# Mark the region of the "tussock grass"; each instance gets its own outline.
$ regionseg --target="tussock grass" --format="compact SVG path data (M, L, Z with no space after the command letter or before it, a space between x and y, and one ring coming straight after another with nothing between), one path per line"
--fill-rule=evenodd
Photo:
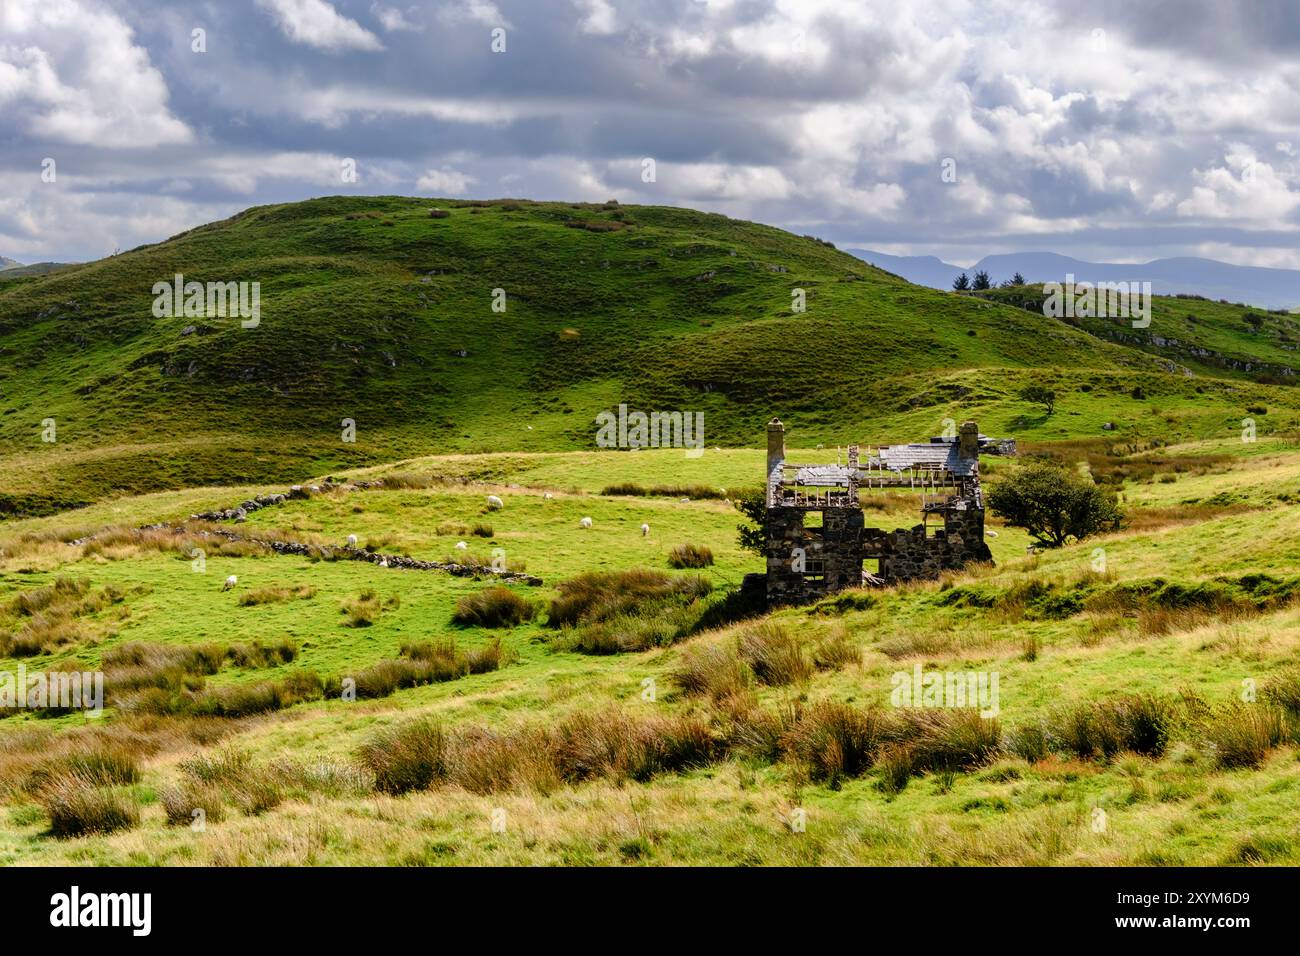
M741 660L733 642L715 641L696 641L683 648L670 677L685 694L704 695L719 699L741 694L750 689L754 681L753 671Z
M294 600L307 600L313 598L316 592L316 588L306 585L288 586L269 585L247 590L241 594L238 602L239 606L253 606L265 604L282 603Z
M714 558L712 550L705 546L687 543L673 547L669 553L668 560L669 566L675 569L700 569L714 565Z
M158 793L158 799L163 808L168 826L192 825L200 818L206 823L218 823L224 819L226 805L221 791L218 787L190 782L184 785L163 787ZM196 811L202 811L201 815L196 815Z
M73 773L67 773L47 781L37 797L50 818L50 833L57 838L70 838L94 834L102 834L135 827L139 822L139 807L134 798L123 792L103 785L95 778Z
M722 489L702 484L644 486L634 482L622 482L617 484L607 486L599 493L604 496L665 497L680 498L689 498L693 500L723 499L727 498L727 492Z
M425 719L382 729L364 742L356 754L362 766L373 775L376 790L383 793L398 794L427 789L448 776L447 746L447 735L441 724Z
M1204 747L1217 766L1226 769L1251 768L1259 767L1273 749L1294 738L1294 729L1283 710L1270 704L1233 702L1213 711L1199 722L1198 731Z
M1152 757L1163 756L1178 715L1176 705L1172 699L1146 694L1142 695L1128 695L1087 702L1057 711L1050 721L1050 735L1059 748L1082 759L1097 758L1108 760L1120 752L1129 751Z
M839 670L861 662L862 654L861 650L851 637L846 627L841 623L832 628L830 632L817 640L812 648L812 662L818 670L830 671Z
M548 622L551 627L573 626L608 620L655 605L692 602L709 594L713 587L708 580L699 576L673 575L648 569L641 568L618 572L589 572L559 583L557 587L559 593L550 604Z
M368 627L374 624L383 610L400 607L400 599L396 594L382 600L374 588L366 588L355 597L343 601L339 611L346 616L346 626L355 628Z
M495 586L464 597L459 600L452 619L454 623L465 626L494 627L514 627L532 620L536 613L536 608L533 603L505 587Z

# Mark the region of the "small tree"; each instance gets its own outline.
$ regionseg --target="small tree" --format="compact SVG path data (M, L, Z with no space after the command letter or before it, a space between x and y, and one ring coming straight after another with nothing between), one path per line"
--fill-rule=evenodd
M1026 284L1026 281L1022 274L1017 271L1009 281L1011 286L1022 286Z
M953 283L953 289L957 291L966 291L970 290L971 286L970 280L967 274L963 271Z
M987 271L983 270L979 270L975 274L972 286L973 290L987 290L991 288L991 280Z
M1037 460L1023 465L993 485L987 496L988 505L994 514L1005 519L1010 526L1025 528L1037 542L1047 547L1059 547L1072 540L1082 540L1090 535L1119 528L1123 517L1113 495L1095 485L1090 479L1046 460Z
M1048 416L1053 414L1056 397L1054 390L1038 385L1029 385L1019 392L1020 399L1036 404L1043 405Z
M766 519L766 492L762 489L752 489L732 496L733 506L754 524L741 524L737 526L739 546L743 549L761 555L765 552L766 541L764 527Z

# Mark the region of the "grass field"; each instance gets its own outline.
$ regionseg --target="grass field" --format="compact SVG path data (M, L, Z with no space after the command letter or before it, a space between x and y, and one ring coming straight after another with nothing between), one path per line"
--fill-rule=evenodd
M1300 862L1294 807L1300 776L1294 721L1275 689L1293 688L1300 610L1290 597L1300 574L1300 446L1268 436L1250 445L1223 439L1131 451L1058 442L1055 452L1123 477L1129 529L1044 554L1027 555L1024 533L992 523L995 567L730 621L726 594L760 562L735 544L739 514L722 498L600 495L612 483L691 484L734 491L757 484L762 452L730 448L687 460L680 451L511 453L420 457L333 477L388 478L388 489L338 490L265 508L229 531L336 546L355 533L360 546L430 560L468 553L489 561L495 547L544 583L508 588L539 608L532 620L489 627L453 623L459 602L492 582L329 558L276 555L209 543L200 574L186 545L122 530L234 503L279 485L204 488L122 497L63 514L6 522L0 548L0 632L21 638L45 612L47 650L0 662L0 670L86 665L115 673L125 646L292 645L292 661L228 656L187 693L227 702L255 699L258 686L316 673L326 689L245 714L109 709L104 717L15 715L0 721L0 782L6 790L0 857L5 864L1005 864L1271 864ZM924 722L884 731L881 749L854 761L855 737L836 737L834 707L890 717L895 674L923 671L997 673L1000 698L996 722L972 729ZM640 568L708 579L711 593L575 632L551 628L549 602L577 575ZM402 645L451 640L461 654L500 645L500 666L347 701L331 683L401 658ZM1159 705L1158 739L1122 734L1088 753L1101 724L1070 723L1086 706L1133 699ZM77 804L77 820L115 820L111 832L56 837L51 828L69 812L41 787L69 767L82 775L77 799L107 801L121 813ZM373 756L404 752L384 733L416 726L427 767L408 792L395 792ZM598 632L650 636L648 649L585 654L575 637ZM904 494L868 503L868 523L907 527L918 519ZM709 547L715 563L697 571L669 569L669 550L685 542ZM27 614L60 579L82 583L75 599ZM737 669L735 647L768 652ZM434 729L453 742L430 757ZM1246 686L1260 688L1257 703L1240 703ZM1269 714L1281 715L1278 729L1256 726ZM362 627L344 607L363 607Z

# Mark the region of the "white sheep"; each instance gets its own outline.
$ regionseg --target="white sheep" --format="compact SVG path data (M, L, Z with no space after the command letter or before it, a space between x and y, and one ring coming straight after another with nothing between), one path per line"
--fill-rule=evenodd
M389 566L388 561L386 557L381 559L379 566L383 568L387 568Z
M640 528L643 537L648 536L650 529L649 525L647 523L643 523Z
M503 506L503 502L501 498L495 495L488 495L486 499L488 507L492 510L500 510Z
M222 588L222 591L226 591L235 587L237 583L237 575L231 574L226 579Z
M348 534L346 541L348 547L353 548L357 547L358 540L357 535L353 534Z
M466 550L468 546L466 542L462 541L458 541L454 547L458 550Z
M998 532L991 530L986 530L985 534L989 537L994 538L998 538Z
M545 501L553 500L553 495L549 492L545 492L543 497Z
M580 527L584 529L590 529L593 523L591 517L583 517L580 521Z

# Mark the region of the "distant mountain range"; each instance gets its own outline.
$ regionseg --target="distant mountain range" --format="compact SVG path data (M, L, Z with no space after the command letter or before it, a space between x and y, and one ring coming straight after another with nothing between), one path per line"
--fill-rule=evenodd
M1072 274L1076 281L1151 281L1154 295L1190 294L1270 309L1300 309L1300 270L1238 266L1204 258L1186 257L1158 259L1145 263L1095 263L1053 253L1035 252L990 255L968 268L947 263L934 256L895 256L864 249L848 249L851 254L914 283L940 289L950 289L955 278L964 271L971 276L979 270L987 271L995 285L1020 272L1027 282L1064 281L1067 274Z
M0 279L11 279L26 276L47 274L63 268L68 264L52 262L44 262L32 264L24 264L9 258L0 256Z

